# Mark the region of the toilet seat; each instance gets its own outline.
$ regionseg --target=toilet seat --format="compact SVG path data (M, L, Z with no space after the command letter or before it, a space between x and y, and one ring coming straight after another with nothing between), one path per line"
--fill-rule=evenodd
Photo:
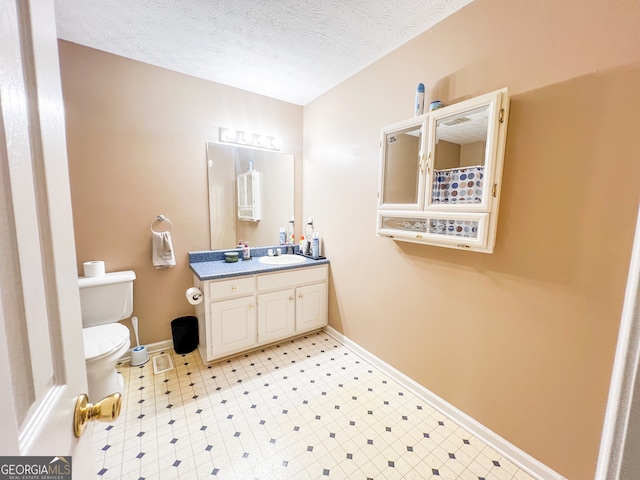
M123 347L129 340L129 329L120 323L111 323L108 324L85 328L83 329L84 351L86 361L96 360L112 353Z

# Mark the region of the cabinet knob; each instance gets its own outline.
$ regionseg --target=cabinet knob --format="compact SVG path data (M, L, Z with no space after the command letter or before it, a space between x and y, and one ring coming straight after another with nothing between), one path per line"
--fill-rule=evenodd
M290 297L289 298L290 301L294 301L294 297L292 296Z
M299 295L298 297L299 299L303 299L303 295Z
M254 309L254 305L252 304L251 304L247 307L250 309Z
M231 287L232 291L236 291L237 289L237 288L235 285Z

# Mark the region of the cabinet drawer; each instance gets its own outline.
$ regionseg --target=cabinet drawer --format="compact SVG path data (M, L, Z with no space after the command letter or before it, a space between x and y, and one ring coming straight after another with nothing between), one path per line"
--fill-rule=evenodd
M257 285L258 291L262 291L292 287L304 284L322 282L327 281L327 267L325 266L291 270L286 272L260 275L257 278Z
M254 293L255 289L255 276L249 276L247 277L239 277L227 280L213 281L209 282L209 296L210 300L216 300L226 298L237 297Z

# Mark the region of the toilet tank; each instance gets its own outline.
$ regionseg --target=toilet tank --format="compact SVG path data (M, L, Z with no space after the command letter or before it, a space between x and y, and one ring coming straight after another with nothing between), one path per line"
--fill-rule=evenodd
M83 327L88 327L112 323L131 317L133 306L133 282L136 276L134 271L109 272L102 276L90 277L79 277L78 279Z

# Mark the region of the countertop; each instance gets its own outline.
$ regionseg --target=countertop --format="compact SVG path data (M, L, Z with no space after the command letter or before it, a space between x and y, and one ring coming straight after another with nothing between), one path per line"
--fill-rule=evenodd
M198 279L202 281L213 280L249 275L297 269L329 264L329 260L323 257L316 259L305 257L303 262L294 264L284 265L275 265L262 263L258 260L259 256L252 257L249 261L240 259L236 262L227 262L219 257L224 258L224 250L218 257L217 252L190 252L189 255L191 269ZM253 253L262 253L260 250ZM231 249L225 251L237 251Z

